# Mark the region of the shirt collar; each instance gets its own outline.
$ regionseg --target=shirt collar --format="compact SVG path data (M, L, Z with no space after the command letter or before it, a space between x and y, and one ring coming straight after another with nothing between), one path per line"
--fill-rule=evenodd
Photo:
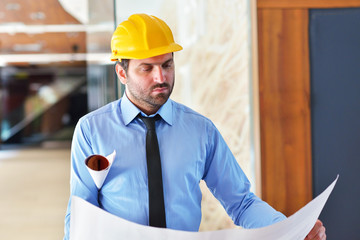
M145 116L147 115L145 114L138 109L128 98L124 92L121 102L121 110L123 118L125 125L127 125L136 118L139 113L140 113ZM168 99L164 105L157 111L158 112L150 116L150 117L154 116L158 113L164 121L170 125L174 124L173 123L173 119L172 114L173 103L172 100Z

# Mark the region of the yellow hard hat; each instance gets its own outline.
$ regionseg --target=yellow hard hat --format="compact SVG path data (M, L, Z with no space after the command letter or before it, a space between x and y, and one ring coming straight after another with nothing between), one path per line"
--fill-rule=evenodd
M123 59L142 59L160 55L168 53L182 50L182 48L179 44L175 43L171 30L165 22L157 17L145 14L134 14L129 17L129 19L119 24L112 37L111 42L111 52L112 50L111 60L115 61Z

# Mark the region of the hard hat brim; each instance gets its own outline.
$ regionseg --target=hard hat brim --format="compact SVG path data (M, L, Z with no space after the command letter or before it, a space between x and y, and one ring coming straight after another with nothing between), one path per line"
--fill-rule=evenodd
M149 50L148 49L140 51L133 51L126 53L127 52L123 52L120 54L112 54L111 59L111 61L121 61L121 59L144 59L169 53L179 51L183 49L180 45L176 43L173 43L169 45L164 47L156 48Z

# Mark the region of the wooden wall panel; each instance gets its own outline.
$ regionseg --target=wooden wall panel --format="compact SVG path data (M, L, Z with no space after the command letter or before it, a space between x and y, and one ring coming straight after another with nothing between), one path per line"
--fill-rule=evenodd
M58 0L38 0L34 1L22 0L0 0L0 24L11 23L18 23L20 22L29 25L46 24L50 25L53 24L79 24L79 21L65 11Z
M0 32L0 54L21 54L44 53L86 53L86 32L39 32L35 31L26 33L14 31L15 32ZM0 25L22 24L30 26L33 25L73 25L81 25L81 23L67 12L63 8L58 0L39 0L35 1L17 0L0 0Z
M259 8L306 8L304 9L313 8L334 8L355 7L360 7L360 0L259 0L257 1L258 7Z
M18 33L13 35L5 33L0 33L0 42L1 54L20 54L43 53L86 53L86 32L70 32L72 33L57 32L47 33L40 33L34 34ZM26 49L26 46L35 46L32 50Z
M304 9L258 9L259 78L260 110L262 185L262 198L277 209L288 215L292 214L312 199L311 142L310 111L310 86L308 34L308 11Z

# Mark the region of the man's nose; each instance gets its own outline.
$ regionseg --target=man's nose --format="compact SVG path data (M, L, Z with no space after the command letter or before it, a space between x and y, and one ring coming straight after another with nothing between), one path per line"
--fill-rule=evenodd
M165 77L164 72L161 66L156 66L154 70L154 76L153 76L155 81L158 82L163 82L165 81Z

